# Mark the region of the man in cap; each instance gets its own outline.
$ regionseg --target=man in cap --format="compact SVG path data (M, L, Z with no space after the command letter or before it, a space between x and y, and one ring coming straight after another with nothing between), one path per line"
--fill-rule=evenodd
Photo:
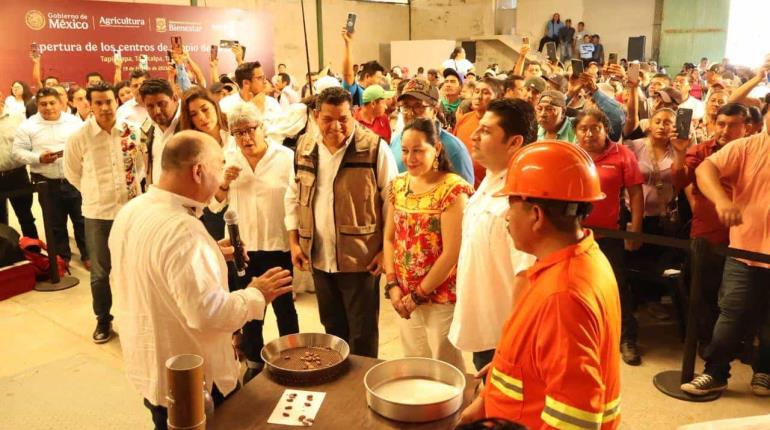
M441 100L441 111L443 115L446 128L450 130L454 129L456 122L456 114L459 107L463 100L461 94L463 83L463 75L454 69L450 68L446 68L443 72L444 80L442 87L443 97Z
M395 91L385 91L382 86L375 84L366 88L363 93L362 100L362 107L356 112L355 117L358 122L374 132L387 142L391 140L391 134L390 121L386 113L388 102L395 95Z
M438 110L439 93L437 89L424 79L415 78L407 82L398 100L399 104L404 116L404 120L407 124L417 118L421 118L434 120L439 131L439 138L455 173L456 173L469 183L474 183L474 177L473 164L469 152L461 141L452 134L441 128L436 118ZM402 133L397 133L392 138L390 147L396 161L399 173L406 172L406 167L403 161L401 143Z
M595 165L588 154L575 145L566 142L548 141L525 146L514 155L509 167L504 189L496 195L509 196L508 229L515 248L537 257L534 265L525 272L527 287L517 300L515 310L506 323L493 360L486 374L486 383L482 392L462 414L461 423L488 417L499 417L515 421L529 428L590 429L616 430L620 423L620 359L618 355L621 325L621 307L616 283L611 266L599 248L591 231L580 225L591 211L591 203L604 199Z
M551 75L546 78L546 80L551 90L552 89L563 93L567 91L567 79L564 75L556 73Z
M535 107L540 96L547 88L547 82L541 77L536 76L528 78L524 81L524 88L526 89L528 96L528 100L533 107Z

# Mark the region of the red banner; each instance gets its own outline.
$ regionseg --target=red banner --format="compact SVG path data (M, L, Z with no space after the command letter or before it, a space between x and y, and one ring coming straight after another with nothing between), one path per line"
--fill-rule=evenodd
M127 78L129 71L138 67L140 54L148 55L150 73L155 77L166 77L167 52L170 48L171 36L180 36L186 50L208 78L210 45L219 45L220 40L236 40L245 47L247 61L260 61L267 72L273 71L273 29L270 14L250 10L68 0L9 0L0 2L4 38L0 51L0 87L5 95L9 95L11 82L21 80L31 85L32 62L30 58L31 45L36 42L41 52L42 78L49 75L56 76L63 82L85 83L85 75L90 72L98 72L110 83L114 75L113 52L119 49L123 58L123 79ZM237 65L229 49L219 48L219 73L232 72Z

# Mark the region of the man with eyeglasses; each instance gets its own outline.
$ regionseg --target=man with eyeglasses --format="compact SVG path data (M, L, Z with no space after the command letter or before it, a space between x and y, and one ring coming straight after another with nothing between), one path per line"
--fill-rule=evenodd
M219 103L221 111L226 115L230 114L236 106L246 102L250 102L254 104L264 121L273 118L281 112L281 107L279 103L275 98L268 96L264 93L266 78L260 62L256 61L252 62L244 62L237 67L235 73L235 81L240 86L240 91L223 98Z
M440 140L452 165L454 171L469 183L474 183L474 174L472 160L466 147L458 138L441 128L436 118L439 95L438 90L425 79L416 78L409 81L398 98L399 108L403 114L405 123L409 123L415 119L421 118L434 120L439 131ZM399 173L406 172L406 167L402 159L401 150L401 133L396 133L392 138L390 148L395 158Z

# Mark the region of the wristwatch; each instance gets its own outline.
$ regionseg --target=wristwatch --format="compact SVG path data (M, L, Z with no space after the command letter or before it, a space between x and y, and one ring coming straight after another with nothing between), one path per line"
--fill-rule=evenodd
M400 287L397 281L391 281L386 284L384 294L385 298L390 299L390 290L394 288Z

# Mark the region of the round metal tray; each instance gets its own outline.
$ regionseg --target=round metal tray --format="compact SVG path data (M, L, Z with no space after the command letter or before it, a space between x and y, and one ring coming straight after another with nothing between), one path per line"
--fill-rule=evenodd
M321 333L299 333L283 336L274 340L265 345L261 352L261 356L272 378L280 384L291 386L302 386L322 384L333 380L340 376L348 367L348 357L350 353L349 345L343 340L335 336ZM336 351L342 356L342 360L333 366L317 369L297 370L281 367L282 352L297 347L326 347Z
M370 408L379 414L390 419L406 422L424 422L437 420L445 418L457 412L462 405L466 381L465 376L460 370L449 364L435 359L411 357L383 362L376 365L367 372L364 378L367 403ZM417 404L401 403L378 395L377 389L387 382L409 378L427 379L443 383L457 388L457 394L450 398L437 401Z

